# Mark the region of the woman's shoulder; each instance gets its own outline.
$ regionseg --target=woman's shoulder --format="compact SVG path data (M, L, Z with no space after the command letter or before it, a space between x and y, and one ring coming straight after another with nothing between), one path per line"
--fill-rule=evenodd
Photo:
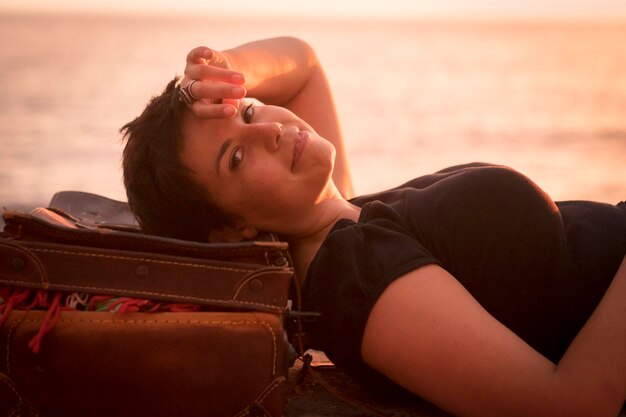
M434 173L419 176L393 188L379 192L360 196L350 200L355 204L361 206L368 202L373 201L391 202L403 197L409 190L422 190L434 188L436 190L458 190L463 191L474 184L478 186L492 186L498 184L516 185L522 187L530 185L538 189L530 179L509 166L478 162L474 162L445 168Z
M408 182L395 189L408 188L421 189L436 185L442 187L467 187L475 183L479 185L488 185L493 186L499 184L508 184L513 183L523 186L531 184L535 187L537 186L525 175L511 167L503 165L492 164L475 162L470 164L458 165L443 169L432 174L421 176Z
M309 267L307 278L317 274L334 281L340 276L342 281L352 277L358 280L370 281L375 287L379 281L397 275L400 268L403 272L427 263L437 262L411 230L402 213L395 205L376 200L365 204L357 221L349 219L339 219L332 228L322 243Z
M369 313L380 294L389 283L409 272L427 264L439 263L425 247L392 219L384 215L357 222L347 219L342 219L337 222L320 247L308 268L302 289L303 308L321 313L312 330L318 347L325 351L334 362L348 368L362 365L358 357L363 330ZM373 206L385 207L381 202L372 202Z

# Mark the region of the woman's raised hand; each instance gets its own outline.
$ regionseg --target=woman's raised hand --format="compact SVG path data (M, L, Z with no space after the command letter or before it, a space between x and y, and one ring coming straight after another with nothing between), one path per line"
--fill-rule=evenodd
M232 69L224 54L203 46L192 49L187 56L184 77L181 81L181 88L190 87L188 92L196 99L190 107L196 116L203 118L230 118L236 115L240 99L246 96L246 90L244 86L245 79L243 74Z

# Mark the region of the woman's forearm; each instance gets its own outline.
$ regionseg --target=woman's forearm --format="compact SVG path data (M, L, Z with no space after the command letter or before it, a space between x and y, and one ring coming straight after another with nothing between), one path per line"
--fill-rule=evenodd
M248 95L269 104L284 106L296 96L308 82L313 70L319 64L313 50L304 42L294 37L279 37L256 41L244 44L232 49L222 51L232 68L244 74L246 79L245 86L248 91Z
M593 398L595 402L600 402L609 410L613 410L616 415L622 406L626 395L626 256L615 277L595 311L570 346L556 368L556 373L559 379L565 386L570 388L570 394L583 398Z
M333 179L340 192L347 198L354 197L351 177L339 122L331 90L324 71L313 49L304 41L290 37L281 37L251 42L222 52L233 69L245 74L245 86L248 91L248 96L257 98L267 104L282 106L290 110L308 123L323 137L330 141L336 149L336 156Z
M380 296L369 316L363 336L362 355L367 363L400 385L447 410L453 414L484 417L488 416L603 417L617 416L626 396L626 263L625 259L597 309L576 338L558 365L550 362L487 312L455 278L442 268L432 265L421 267L395 280Z

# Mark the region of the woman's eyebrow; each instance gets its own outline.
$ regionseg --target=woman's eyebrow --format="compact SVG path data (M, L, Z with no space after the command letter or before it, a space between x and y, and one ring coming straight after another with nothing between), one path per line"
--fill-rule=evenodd
M219 170L221 160L223 156L226 152L233 140L229 138L224 141L219 150L217 155L216 162L216 170L218 177L220 174L220 168Z

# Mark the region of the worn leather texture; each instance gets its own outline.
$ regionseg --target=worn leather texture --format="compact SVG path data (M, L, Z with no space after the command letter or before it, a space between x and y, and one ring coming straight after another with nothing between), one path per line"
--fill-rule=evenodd
M87 226L105 226L109 228L119 227L120 229L131 230L139 230L139 225L134 216L127 203L110 199L106 197L90 193L78 191L61 191L54 194L48 206L70 216L82 225Z
M29 214L9 211L3 213L3 218L5 222L4 234L22 240L52 242L73 245L82 245L97 248L156 253L185 257L193 257L225 261L282 265L288 264L283 255L287 248L287 242L271 241L248 241L237 243L201 243L148 235L134 231L128 231L113 229L103 226L81 227L82 222L60 216L50 209L38 208Z
M14 311L0 331L0 416L35 415L50 417L107 416L204 416L215 416L282 415L286 369L286 348L280 316L274 314L247 312L159 313L128 313L117 315L111 313L64 311L55 327L44 339L39 353L35 354L27 347L28 342L37 332L45 311Z
M293 271L286 261L286 244L282 242L246 242L238 244L203 244L107 229L84 229L55 224L29 214L17 213L5 213L4 239L0 239L0 284L44 289L129 296L174 302L191 303L224 308L279 312L287 308L289 288Z
M40 208L28 214L4 212L6 226L0 236L0 286L136 298L203 306L199 312L122 313L67 310L61 312L56 323L44 336L37 354L28 346L42 326L47 311L14 309L0 328L0 417L199 416L207 417L282 416L289 351L284 325L293 271L288 262L287 243L271 240L230 244L205 244L145 235L138 231L125 204L83 193L61 195L52 209Z

